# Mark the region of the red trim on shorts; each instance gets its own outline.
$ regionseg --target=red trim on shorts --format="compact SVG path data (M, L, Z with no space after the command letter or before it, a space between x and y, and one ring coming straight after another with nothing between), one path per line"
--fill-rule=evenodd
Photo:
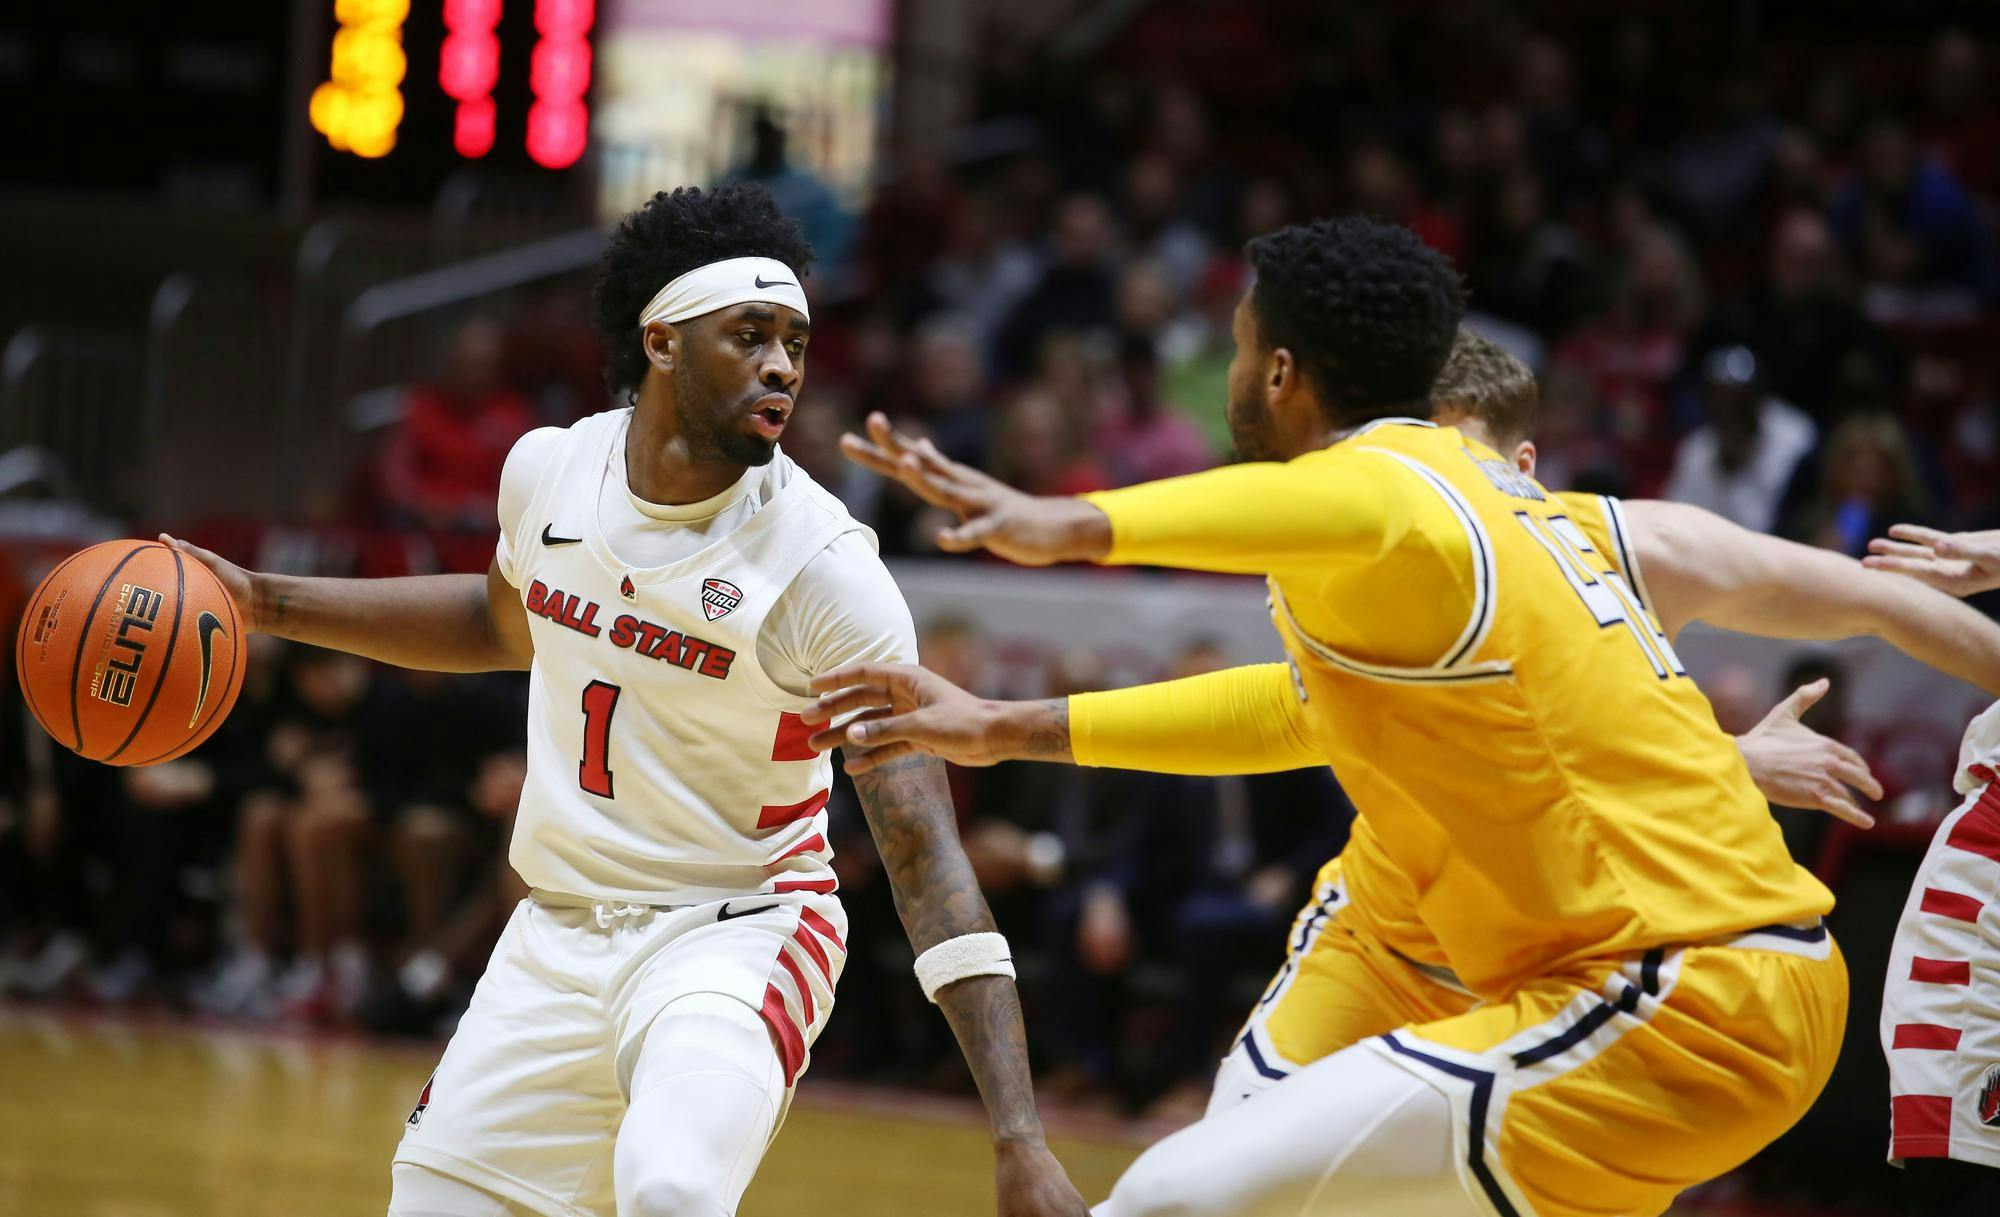
M781 949L777 960L793 978L797 986L805 1022L810 1026L814 1020L816 1008L810 987L801 969L794 963L789 954Z
M1952 961L1913 957L1909 980L1921 983L1947 985L1968 985L1970 978L1970 966L1968 961Z
M1896 1026L1891 1047L1895 1049L1924 1049L1956 1051L1962 1034L1961 1029L1933 1024L1905 1023Z
M824 950L809 932L802 927L796 931L791 940L806 954L825 976L829 987L834 983L830 961Z
M780 720L771 758L773 762L815 760L820 755L809 748L808 741L814 730L805 724L800 715L781 712Z
M1891 1156L1900 1158L1948 1157L1952 1102L1950 1096L1892 1095L1892 1137Z
M822 834L813 834L766 865L773 865L804 853L820 850L826 848L826 840Z
M767 984L761 1014L777 1041L788 1087L796 1081L805 1056L805 1046L803 1036L786 1008L782 994L774 985Z
M832 924L825 918L809 908L801 908L800 913L802 923L810 927L821 937L829 941L838 950L845 954L846 950L843 940Z
M1947 845L2000 862L2000 787L1988 786L1985 792L1975 804L1962 815L1952 829L1946 840Z
M831 894L837 889L838 883L836 879L823 880L785 880L776 882L773 887L772 894L781 894L804 891L819 894Z
M821 791L798 803L787 805L765 805L760 808L758 828L769 828L780 827L817 814L827 804L831 789Z
M1979 899L1957 893L1927 887L1924 891L1919 911L1975 924L1985 904Z

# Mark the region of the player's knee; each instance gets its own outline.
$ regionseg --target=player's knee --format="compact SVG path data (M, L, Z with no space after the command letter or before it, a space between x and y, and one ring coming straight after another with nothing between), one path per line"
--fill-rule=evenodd
M629 1207L620 1205L621 1217L727 1217L730 1211L724 1188L724 1181L712 1172L704 1175L689 1172L683 1164L663 1163L632 1184Z
M1111 1195L1099 1211L1105 1217L1207 1217L1197 1198L1198 1172L1190 1168L1187 1157L1158 1153L1157 1148L1141 1155L1116 1183Z

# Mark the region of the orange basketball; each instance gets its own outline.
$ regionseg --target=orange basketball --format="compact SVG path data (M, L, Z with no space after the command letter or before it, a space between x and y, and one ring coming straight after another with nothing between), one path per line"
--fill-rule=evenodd
M96 545L71 556L49 573L30 598L20 626L16 656L20 682L29 709L53 738L87 758L117 765L147 765L178 757L207 738L228 713L241 688L246 650L239 614L221 583L205 565L157 542L123 540Z

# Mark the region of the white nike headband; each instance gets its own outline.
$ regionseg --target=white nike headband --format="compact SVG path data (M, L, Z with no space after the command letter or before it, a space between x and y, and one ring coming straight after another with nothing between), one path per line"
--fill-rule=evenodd
M675 323L731 306L751 302L763 302L788 306L810 320L806 299L797 275L782 262L762 257L740 257L706 264L684 273L666 284L642 310L639 322L642 328L655 321Z

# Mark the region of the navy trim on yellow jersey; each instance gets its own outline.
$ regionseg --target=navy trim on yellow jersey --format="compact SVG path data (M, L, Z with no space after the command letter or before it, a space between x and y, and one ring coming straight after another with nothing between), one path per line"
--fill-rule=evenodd
M1281 591L1273 581L1269 586L1274 614L1282 614L1291 631L1314 656L1326 664L1367 678L1399 683L1419 683L1442 684L1482 682L1510 678L1513 668L1507 661L1489 661L1454 669L1442 667L1414 668L1372 664L1350 658L1314 638L1304 630L1292 613Z
M1239 1041L1246 1051L1247 1058L1252 1066L1262 1077L1275 1081L1282 1081L1292 1075L1288 1072L1271 1066L1264 1058L1257 1046L1252 1032L1246 1031Z
M1511 663L1492 661L1461 667L1485 640L1497 614L1496 564L1490 537L1472 507L1455 486L1420 461L1394 450L1363 445L1356 449L1385 455L1408 467L1443 498L1466 533L1473 559L1474 604L1464 629L1439 662L1425 667L1373 664L1346 656L1307 633L1295 618L1274 580L1269 582L1273 611L1282 613L1294 634L1320 660L1358 675L1394 682L1435 683L1461 683L1505 678L1512 673ZM1402 423L1412 420L1381 420Z
M1599 495L1599 501L1618 552L1617 556L1621 570L1638 599L1641 608L1657 614L1647 593L1642 575L1629 539L1629 528L1625 520L1621 502L1616 497Z
M1458 1079L1472 1083L1473 1087L1468 1108L1468 1164L1489 1202L1501 1217L1520 1217L1519 1210L1512 1204L1485 1160L1485 1143L1487 1115L1496 1078L1492 1072L1460 1064L1407 1047L1391 1033L1380 1037L1392 1051L1430 1066Z

